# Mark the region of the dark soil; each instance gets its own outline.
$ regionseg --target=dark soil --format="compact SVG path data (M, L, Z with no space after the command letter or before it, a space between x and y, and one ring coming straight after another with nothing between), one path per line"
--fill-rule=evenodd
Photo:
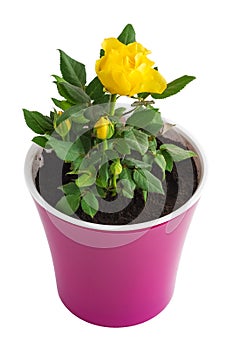
M80 207L73 216L82 220L101 224L120 225L138 223L153 220L168 214L182 206L194 193L198 185L197 172L196 166L192 158L174 164L173 169L171 173L167 172L166 179L163 184L165 195L161 195L156 193L149 193L147 201L145 204L141 190L136 190L134 199L129 199L122 197L116 197L112 201L101 199L100 203L100 207L94 218L85 214ZM73 175L66 175L69 170L69 164L65 163L56 156L54 152L48 153L43 150L44 166L39 169L36 178L36 186L38 191L47 202L54 207L58 201L62 196L62 192L58 187L67 183L74 179ZM163 178L160 170L157 166L153 166L152 173L158 177ZM170 139L161 138L163 143L171 143ZM183 147L180 143L176 143L178 146Z

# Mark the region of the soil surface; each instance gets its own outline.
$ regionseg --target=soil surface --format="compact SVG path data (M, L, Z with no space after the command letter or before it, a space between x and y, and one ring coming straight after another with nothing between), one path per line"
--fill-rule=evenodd
M163 184L165 195L161 195L156 193L149 193L147 201L145 204L141 190L136 190L134 199L128 199L124 197L117 197L111 201L101 199L99 210L93 218L84 213L80 207L73 216L82 220L102 224L116 225L133 224L153 220L166 215L179 208L192 196L196 189L198 184L197 171L194 160L191 158L174 164L173 169L171 173L167 172L166 177ZM56 156L54 152L48 153L43 151L44 164L39 170L36 177L36 186L38 191L47 202L54 207L58 201L63 196L62 191L57 188L67 183L72 179L75 179L74 175L66 175L69 170L69 164L65 163ZM162 174L160 168L154 165L151 172L162 180ZM171 139L159 138L164 143L171 143ZM181 144L172 141L172 143L184 148Z

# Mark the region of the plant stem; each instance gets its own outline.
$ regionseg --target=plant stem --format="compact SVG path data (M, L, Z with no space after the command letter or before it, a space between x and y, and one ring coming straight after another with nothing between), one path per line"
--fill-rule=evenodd
M104 141L103 139L103 152L105 152L108 148L108 143L106 138Z
M117 98L117 94L112 94L110 100L110 113L109 111L110 116L113 116L115 111L115 107ZM117 179L117 175L113 174L112 180L112 184L113 188L112 195L114 196L116 195Z
M112 183L114 190L116 190L117 184L116 179L117 181L117 175L113 175L112 182ZM115 194L115 191L114 192Z
M117 94L112 94L110 100L110 116L113 116L114 115L115 107L117 96Z
M122 116L124 116L131 113L137 109L137 107L134 108L122 114Z

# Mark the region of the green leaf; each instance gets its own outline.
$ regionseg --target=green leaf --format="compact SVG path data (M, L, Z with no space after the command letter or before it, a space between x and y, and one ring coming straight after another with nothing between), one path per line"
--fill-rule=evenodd
M106 159L111 160L117 159L118 157L118 153L116 151L108 149L109 150L106 150L104 154L105 154L106 158Z
M86 92L92 100L97 100L105 95L103 88L104 88L98 77L95 77L89 84L86 88Z
M68 173L70 174L77 174L78 171L84 159L84 155L80 155L82 156L78 156L73 162L72 160L71 168L73 170Z
M181 90L189 83L195 79L195 78L196 77L192 76L185 75L167 84L167 87L162 94L151 94L152 97L156 99L161 99L166 98L173 95L177 93Z
M66 195L79 195L80 193L80 192L78 188L75 184L74 182L70 182L66 184L59 187L60 190Z
M108 187L105 182L104 182L102 178L98 177L96 179L96 186L98 189L102 189L103 190L107 188Z
M100 58L105 55L105 51L102 49L100 49Z
M127 44L125 45L132 43L136 41L134 28L133 27L131 24L127 24L119 36L118 35L118 40L124 44Z
M142 93L138 93L137 96L141 99L146 99L150 94L151 93L144 92Z
M86 105L82 103L78 103L80 104L77 104L64 111L61 116L57 119L57 126L61 123L65 121L66 119L70 118L74 119L80 117L78 116L83 115L83 111L86 106Z
M78 137L74 143L78 150L79 148L79 153L84 154L82 153L87 154L89 152L92 146L91 141L91 130L87 132L85 134L81 134L81 135L79 138Z
M166 165L167 167L166 161L164 157L161 153L157 152L157 153L154 159L155 163L161 168L163 175L163 180L165 179L165 175Z
M57 75L53 75L51 76L55 78L55 82L54 80L55 83L66 82L65 79L64 79L61 77Z
M154 158L152 154L148 153L147 153L142 157L142 161L145 163L149 164L153 164Z
M60 67L63 78L68 82L73 85L77 86L81 88L81 87L85 86L86 80L86 74L85 65L73 59L64 52L61 50L59 50L60 54Z
M146 162L141 161L137 159L132 158L128 158L128 157L124 159L123 164L127 165L129 168L133 168L146 169L151 170L152 166L153 165L149 164Z
M67 215L73 215L76 211L78 208L80 204L80 195L74 194L69 194L71 195L64 196L58 201L56 205L56 209L62 212Z
M146 202L148 197L148 191L144 190L142 191L144 202Z
M106 104L110 102L110 99L111 95L109 94L104 94L103 96L98 98L94 100L93 104L96 105L102 104Z
M84 169L90 167L90 166L93 167L93 165L100 163L102 156L102 155L100 151L94 148L89 151L84 153L88 153L84 160L82 165L82 169ZM85 147L86 145L87 144L82 145Z
M122 155L126 155L127 153L127 155L131 153L130 148L126 140L122 138L118 138L118 139L113 140L114 147L116 151L120 153Z
M136 187L136 185L132 177L132 172L130 169L124 168L123 169L120 175L119 176L120 181L118 183L118 187L120 184L122 192L122 193L125 197L129 198L133 198L134 196L134 191Z
M90 173L85 173L83 174L76 179L75 183L78 188L85 187L87 187L92 186L95 182L96 178L96 174Z
M135 182L138 187L145 191L152 192L161 193L159 194L164 194L161 181L147 170L145 169L137 169L139 170L135 170L133 174L133 178Z
M142 155L143 155L147 152L149 144L148 141L148 135L147 135L141 131L134 129L124 133L124 138L127 143L129 146L131 148L137 151Z
M186 159L191 157L195 157L196 155L196 153L192 152L194 151L186 150L173 144L164 144L160 146L160 150L166 150L170 155L173 159L173 161L178 162Z
M33 138L32 141L38 145L44 148L45 148L47 141L48 141L46 137L41 136L37 136Z
M74 143L66 141L59 140L51 136L46 135L46 137L48 140L48 142L46 146L48 145L52 147L59 158L68 162L71 162L75 160L80 155L80 150L79 146L76 142Z
M156 154L157 150L157 143L156 138L154 138L150 140L149 143L149 150L154 154Z
M99 187L103 187L106 188L108 186L109 174L109 166L108 162L106 162L100 167L99 172L99 179L98 177L99 183L102 185Z
M105 188L102 187L104 186L98 186L96 182L96 194L95 192L96 197L100 197L104 199L104 197L105 199L107 194Z
M96 175L96 171L95 166L91 163L89 163L89 161L88 157L85 157L84 156L83 161L77 173L78 174L85 174L94 175L92 176Z
M54 121L57 115L57 113L53 111L50 111L50 118L53 123L54 123ZM55 109L54 108L54 110L55 110Z
M83 197L81 201L81 206L84 212L93 218L98 210L99 208L99 204L97 199L92 191L88 191Z
M66 82L57 82L58 92L59 90L60 95L66 98L69 103L73 104L84 103L88 104L91 102L90 98L84 91L84 90L79 87L78 87Z
M120 107L116 108L114 112L114 116L119 118L120 117L121 117L126 110L126 108L124 107Z
M132 180L131 182L125 179L121 179L123 180L118 181L117 186L117 193L122 192L122 193L124 197L132 199L134 196L134 191L136 187L135 183Z
M151 139L150 138L149 144L149 148L152 153L155 152L156 152L157 146L157 141L155 137Z
M24 109L23 110L25 121L28 127L32 129L35 133L43 135L44 134L51 134L54 130L53 124L52 120L48 117L43 115L40 113L36 111L31 111Z
M85 118L86 118L94 123L102 116L106 114L108 111L108 106L104 105L90 105L84 112L84 114Z
M160 112L156 109L146 109L144 110L138 111L132 114L127 120L127 125L135 126L136 127L145 130L151 134L152 135L156 135L163 125L163 123Z
M130 181L132 180L132 170L131 170L127 168L123 167L121 174L119 176L120 179L126 179Z
M135 126L139 128L143 128L145 126L149 124L153 121L155 114L156 113L152 110L146 109L143 110L134 112L126 121L127 125L130 125Z
M52 98L53 103L59 108L64 111L68 109L72 106L72 104L65 100L63 100L61 101L54 98Z
M162 154L166 162L166 166L165 170L171 172L173 168L173 159L169 153L165 150L161 150L161 154Z
M84 113L81 111L80 115L78 112L76 116L76 114L71 117L71 121L72 121L77 124L85 125L85 124L87 125L90 121L84 117Z

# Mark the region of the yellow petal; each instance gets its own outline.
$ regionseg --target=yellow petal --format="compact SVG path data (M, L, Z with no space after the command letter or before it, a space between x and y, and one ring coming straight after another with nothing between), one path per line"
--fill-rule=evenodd
M142 74L138 71L136 70L132 70L128 77L128 78L130 82L130 86L131 86L130 90L128 94L130 96L132 96L136 94L140 91L141 83L143 78Z
M116 50L123 49L125 45L121 43L118 39L114 38L108 38L104 40L102 44L102 47L105 52L107 52L115 49Z
M104 71L99 71L97 74L99 79L107 91L108 91L112 94L114 94L118 93L115 81L114 81L112 76L112 72L107 71L103 70Z
M141 85L139 93L140 92L145 92L158 93L160 94L166 89L167 85L166 81L162 75L156 70L151 68L143 81Z
M152 52L148 50L139 43L138 42L135 42L128 44L127 47L130 52L135 55L138 53L142 53L142 54L146 55L151 53Z
M119 71L113 71L112 73L113 81L114 79L116 89L114 93L117 93L123 96L131 95L130 94L131 86L130 82L128 78L127 72L122 71L124 70Z

